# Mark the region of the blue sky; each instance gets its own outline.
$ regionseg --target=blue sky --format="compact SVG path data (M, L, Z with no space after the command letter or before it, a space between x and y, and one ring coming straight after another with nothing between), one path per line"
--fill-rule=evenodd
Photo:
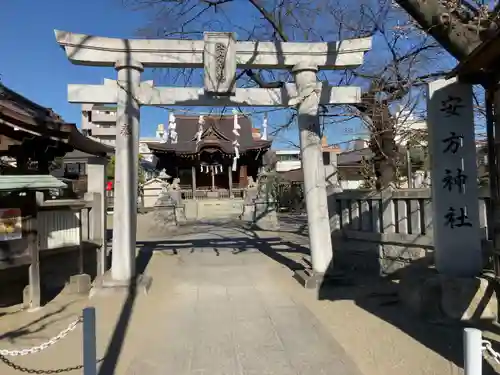
M67 0L15 0L2 2L0 16L0 50L4 53L0 62L1 81L7 86L41 105L52 108L67 121L80 125L80 105L67 103L66 90L68 83L100 84L104 78L117 78L112 68L97 68L72 65L55 41L53 30L57 29L81 33L114 37L134 37L137 29L146 25L149 18L147 14L122 8L120 0L87 0L83 1ZM165 109L145 107L141 111L141 136L153 136L158 123L167 123L168 113ZM329 143L341 142L353 137L349 133L360 129L357 120L328 129L327 134ZM283 148L287 145L283 138L298 143L296 125L278 137L275 147ZM286 114L281 111L269 113L269 123L276 125L286 122ZM263 117L262 113L253 117L254 126L260 126ZM232 12L233 23L239 23L235 18L242 17L240 12ZM152 71L146 71L143 80L155 77Z

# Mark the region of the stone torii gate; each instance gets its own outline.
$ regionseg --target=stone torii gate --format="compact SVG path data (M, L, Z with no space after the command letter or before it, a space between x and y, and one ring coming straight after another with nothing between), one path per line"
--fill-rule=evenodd
M317 69L345 69L358 67L363 63L364 55L371 47L371 37L328 43L304 43L248 42L236 41L233 33L206 32L203 40L141 40L108 38L77 34L55 30L56 40L65 50L68 58L73 64L81 65L114 67L118 73L118 81L106 80L104 85L68 85L68 101L74 103L117 104L115 190L112 267L111 274L113 280L120 283L130 283L135 275L136 224L137 216L137 157L139 142L140 105L161 106L230 106L297 107L301 150L313 272L317 275L325 274L332 260L332 249L318 114L318 104L346 104L359 103L361 91L359 87L332 87L317 81ZM172 88L154 87L151 81L141 83L140 79L142 70L153 67L180 68L204 68L204 88ZM274 89L252 88L236 88L236 68L251 69L291 69L296 83L288 83L282 88Z

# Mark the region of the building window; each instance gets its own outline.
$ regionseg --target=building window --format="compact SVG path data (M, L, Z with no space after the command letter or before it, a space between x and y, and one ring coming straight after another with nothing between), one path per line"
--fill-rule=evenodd
M65 174L83 176L81 175L86 175L86 163L68 163L64 165Z
M330 165L331 163L330 156L330 152L323 152L323 165Z

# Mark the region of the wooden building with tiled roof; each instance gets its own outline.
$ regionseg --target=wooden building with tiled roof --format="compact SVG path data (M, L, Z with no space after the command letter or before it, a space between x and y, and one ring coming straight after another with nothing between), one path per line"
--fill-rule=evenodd
M255 180L263 163L263 157L269 151L272 141L261 139L248 117L238 115L239 137L234 134L234 115L210 116L204 116L200 129L199 117L178 115L176 119L176 126L177 138L174 142L170 139L163 143L147 143L148 147L158 159L157 169L166 169L167 174L175 178L179 178L181 185L191 186L193 190L229 190L233 187L242 188L247 185L247 177L252 176ZM234 143L237 139L239 158L237 157Z
M48 174L50 163L57 157L61 157L75 149L96 156L105 156L113 152L112 148L94 141L80 133L75 124L66 123L60 116L51 109L37 104L8 88L0 83L0 155L16 159L16 174Z

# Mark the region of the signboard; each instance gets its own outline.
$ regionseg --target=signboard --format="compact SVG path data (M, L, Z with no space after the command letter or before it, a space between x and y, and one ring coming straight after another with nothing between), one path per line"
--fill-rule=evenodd
M22 227L21 210L18 208L8 208L6 209L0 209L0 241L8 241L20 239L22 238Z

